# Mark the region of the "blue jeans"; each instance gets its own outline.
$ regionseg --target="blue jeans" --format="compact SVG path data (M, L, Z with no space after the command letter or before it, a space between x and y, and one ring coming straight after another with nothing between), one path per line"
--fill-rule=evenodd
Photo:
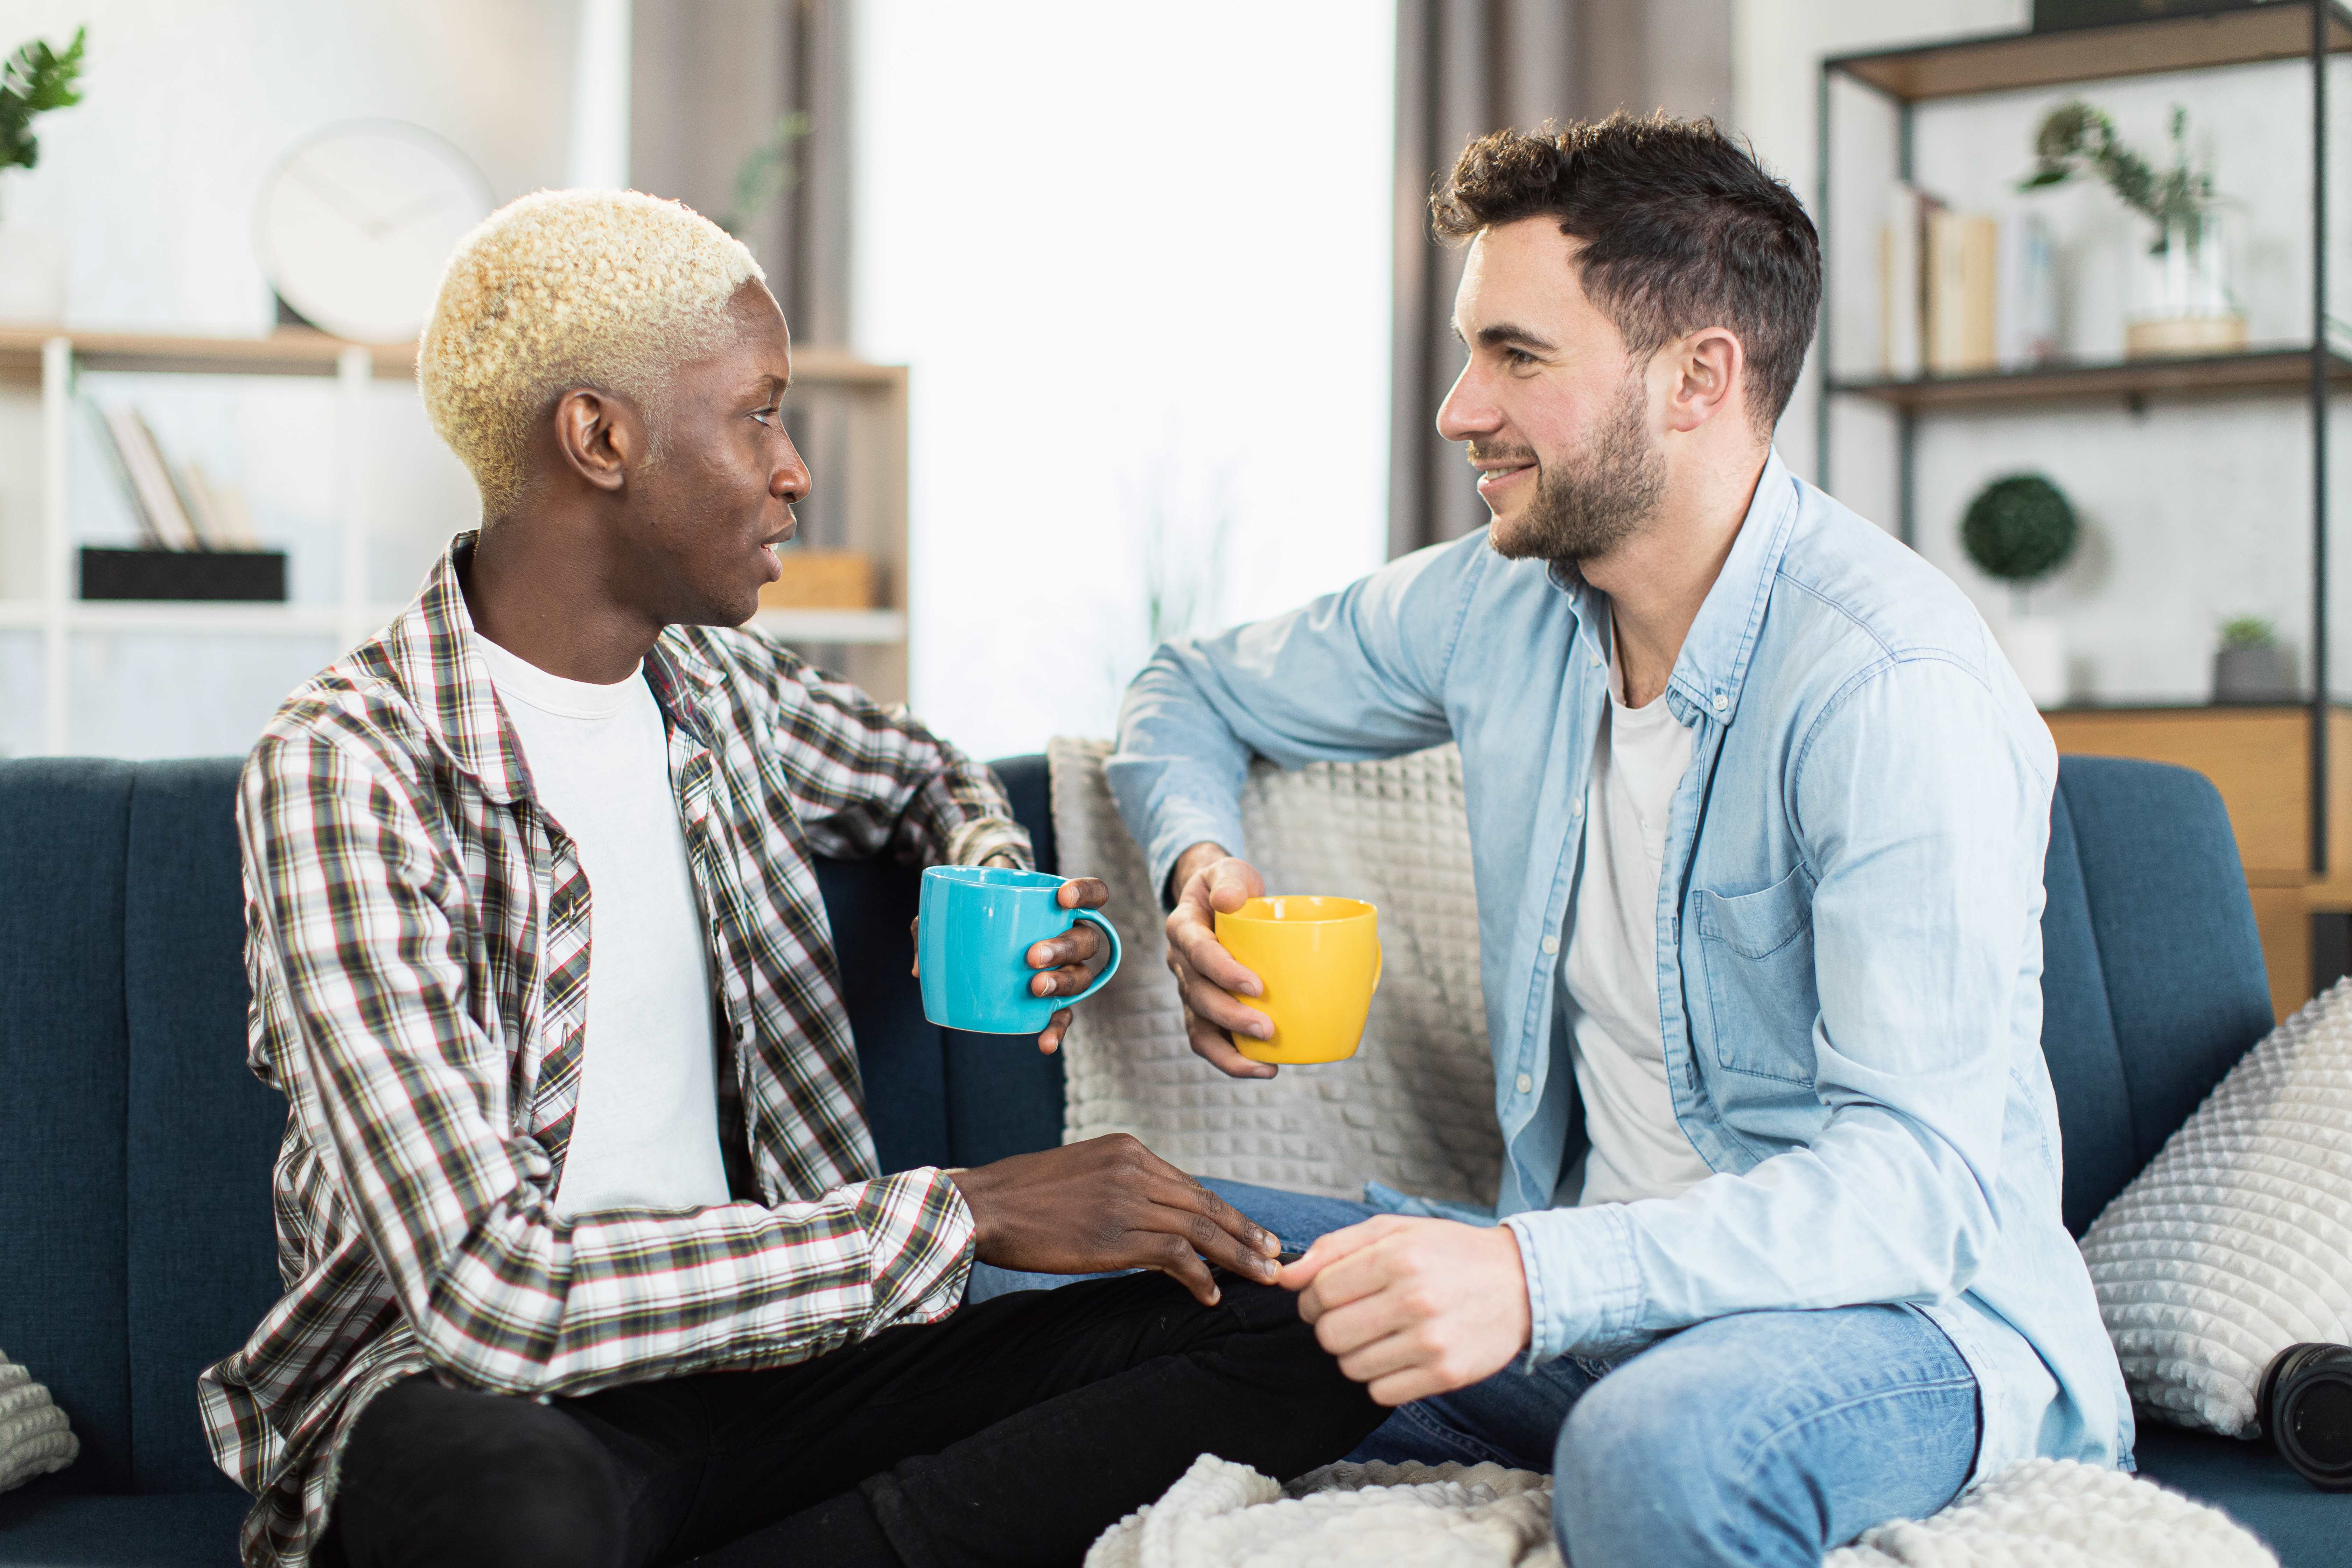
M1524 1373L1515 1366L1466 1388L1401 1406L1349 1458L1500 1464L1554 1474L1554 1523L1564 1554L1579 1568L1729 1563L1816 1566L1825 1552L1890 1519L1927 1517L1956 1497L1976 1463L1979 1394L1969 1368L1934 1323L1906 1307L1874 1305L1825 1310L1748 1312L1697 1324L1613 1363L1563 1356ZM1205 1184L1294 1248L1380 1212L1362 1204L1212 1179ZM1059 1277L1019 1275L975 1265L974 1295L1066 1282Z

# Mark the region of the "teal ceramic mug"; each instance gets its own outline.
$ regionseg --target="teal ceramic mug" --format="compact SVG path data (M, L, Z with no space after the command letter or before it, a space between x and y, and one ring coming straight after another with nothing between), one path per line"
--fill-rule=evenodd
M918 945L920 988L925 1016L934 1025L975 1033L1033 1035L1044 1031L1055 1012L1091 996L1113 976L1121 957L1118 936L1109 921L1097 910L1064 909L1056 896L1066 879L1044 873L996 868L932 867L922 875ZM1091 986L1075 997L1036 996L1028 989L1035 974L1025 955L1034 943L1062 936L1078 920L1097 925L1109 945L1109 957Z

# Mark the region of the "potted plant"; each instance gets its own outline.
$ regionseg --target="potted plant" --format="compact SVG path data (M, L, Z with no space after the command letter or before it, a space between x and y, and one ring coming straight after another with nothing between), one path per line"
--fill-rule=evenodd
M2213 660L2213 701L2218 703L2291 701L2298 695L2293 668L2276 637L2273 623L2265 617L2244 616L2226 620L2221 627L2221 643Z
M1993 480L1971 501L1961 522L1961 543L1969 560L1990 576L2010 585L2011 613L1997 634L2003 651L2035 704L2051 708L2065 701L2067 683L2063 628L2054 619L2029 615L2025 597L2030 585L2054 572L2070 558L2078 541L2079 525L2072 504L2046 477L2024 472Z
M2135 266L2126 338L2126 357L2231 353L2245 347L2246 321L2229 292L2222 205L2214 193L2210 171L2194 166L2187 147L2187 111L2176 104L2170 117L2171 164L2161 171L2123 142L2107 113L2078 100L2061 105L2043 121L2035 139L2036 165L2018 184L2029 192L2094 175L2154 226L2154 234Z
M79 28L68 47L61 52L37 38L24 44L0 67L0 176L13 169L31 169L38 162L39 145L31 125L37 115L80 101L77 85L85 48L86 28ZM55 322L63 313L64 269L62 255L50 237L5 222L5 206L0 206L0 319ZM5 196L5 180L0 178L0 196Z

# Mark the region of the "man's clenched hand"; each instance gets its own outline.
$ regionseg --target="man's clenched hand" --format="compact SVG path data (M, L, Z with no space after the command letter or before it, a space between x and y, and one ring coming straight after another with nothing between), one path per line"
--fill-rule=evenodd
M1465 1387L1501 1370L1530 1343L1531 1316L1528 1284L1515 1234L1505 1226L1478 1226L1443 1219L1383 1215L1325 1235L1281 1272L1279 1283L1300 1293L1299 1310L1347 1376L1364 1384L1376 1403L1390 1406Z
M976 1220L976 1257L1008 1269L1075 1275L1143 1267L1170 1274L1205 1305L1214 1305L1221 1295L1210 1273L1211 1263L1261 1283L1276 1280L1279 1240L1129 1135L1115 1134L950 1173Z
M1246 900L1264 895L1263 879L1254 867L1205 841L1185 850L1171 873L1178 896L1167 921L1168 964L1176 979L1192 1052L1231 1077L1271 1079L1276 1068L1244 1058L1233 1042L1235 1032L1261 1040L1272 1037L1273 1026L1266 1015L1235 999L1263 994L1261 979L1225 952L1215 934L1215 913L1237 910Z

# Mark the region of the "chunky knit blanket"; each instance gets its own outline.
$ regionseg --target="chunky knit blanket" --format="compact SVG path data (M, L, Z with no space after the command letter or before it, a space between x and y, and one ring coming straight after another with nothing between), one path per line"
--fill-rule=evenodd
M1049 744L1053 812L1062 873L1103 879L1127 959L1118 973L1078 1014L1066 1042L1068 1139L1130 1131L1171 1163L1194 1173L1352 1199L1371 1178L1407 1193L1485 1205L1494 1201L1502 1155L1480 982L1476 914L1459 755L1450 745L1385 763L1314 765L1287 773L1262 762L1252 770L1241 803L1252 856L1272 892L1332 894L1376 903L1385 970L1357 1055L1336 1064L1285 1067L1274 1080L1231 1080L1191 1054L1165 954L1164 917L1142 853L1119 816L1103 772L1108 742L1059 738Z
M1550 1484L1547 1477L1496 1466L1333 1465L1284 1486L1246 1468L1204 1454L1160 1500L1115 1524L1089 1549L1088 1568L1563 1568L1549 1524ZM2080 1463L2038 1459L2021 1462L1976 1487L1927 1521L1893 1521L1828 1554L1823 1568L2275 1568L2276 1559L2255 1537L2219 1511L2126 1474Z

